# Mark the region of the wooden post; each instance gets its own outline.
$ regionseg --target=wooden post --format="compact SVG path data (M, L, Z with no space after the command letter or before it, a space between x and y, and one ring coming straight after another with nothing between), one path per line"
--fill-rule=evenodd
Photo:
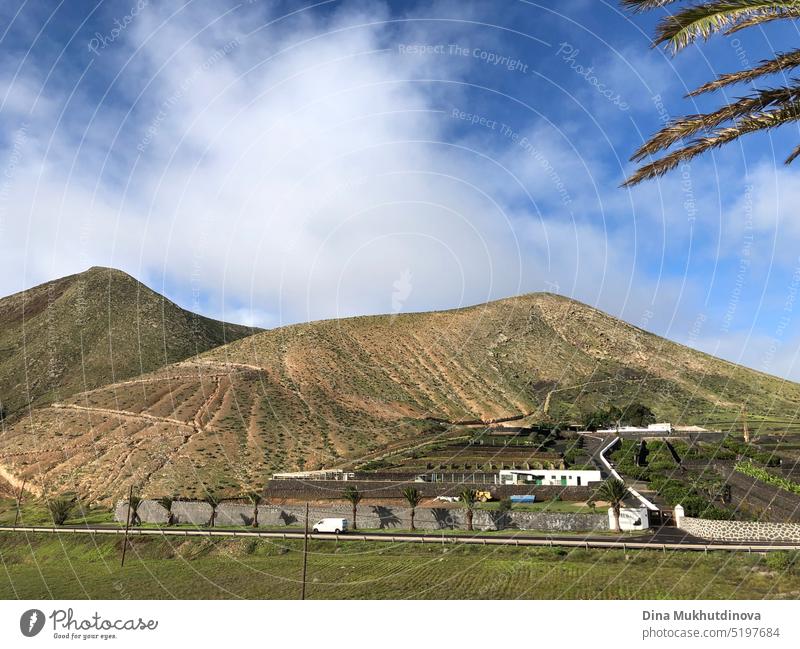
M127 546L129 527L131 517L132 495L133 485L132 487L132 483L129 490L129 496L127 512L125 530L122 555L121 562L121 567L124 567Z
M14 527L18 526L17 525L20 514L21 503L21 499L23 494L24 488L26 484L26 480L24 480L18 494L17 500L17 504L14 523Z
M309 506L306 502L305 521L304 546L303 551L303 564L302 577L301 600L305 600L306 588L307 560L308 543L309 521Z

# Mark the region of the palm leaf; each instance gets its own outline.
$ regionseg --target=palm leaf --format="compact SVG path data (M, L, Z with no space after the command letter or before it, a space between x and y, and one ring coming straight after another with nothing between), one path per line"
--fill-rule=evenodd
M790 155L785 159L784 163L788 165L792 163L800 154L800 145L798 145L798 146L794 148Z
M756 15L751 18L742 21L725 32L726 36L732 34L746 28L772 21L788 18L800 18L800 8L788 9L784 11Z
M800 98L800 85L796 83L791 86L762 90L753 95L742 98L711 113L691 115L672 121L658 132L635 152L631 158L637 161L666 148L685 138L702 131L710 130L726 122L760 112L772 107L778 107L796 101Z
M657 27L654 45L665 44L675 53L700 38L707 39L716 32L732 30L746 21L767 16L774 18L791 18L800 17L800 0L771 1L767 0L715 0L686 7L675 14L664 18Z
M631 159L639 161L692 138L686 145L640 168L627 179L622 186L630 186L665 173L685 161L746 134L777 127L800 119L800 82L792 78L792 85L779 88L758 90L712 112L690 115L671 121L636 151ZM746 28L765 24L780 19L800 19L800 0L771 1L761 0L708 0L701 2L687 3L661 20L657 27L654 45L664 44L675 53L699 38L707 39L718 32L730 34ZM800 66L800 49L776 55L747 70L719 75L716 79L701 86L687 95L691 97L739 83L752 81L766 75L785 72ZM633 11L643 11L675 4L680 0L621 0L622 4ZM800 156L800 145L792 150L785 162L789 164Z
M622 4L629 9L639 12L662 7L680 0L622 0Z
M797 121L800 116L800 102L794 102L783 107L750 115L739 120L734 126L717 129L707 136L695 139L686 146L673 152L654 162L640 168L624 182L622 186L632 186L646 179L651 179L659 176L676 167L681 163L709 150L716 148L749 133L774 128L793 121Z
M800 50L794 50L789 52L778 54L775 58L761 61L756 67L736 72L719 75L716 79L703 85L687 94L687 97L692 97L727 86L753 80L761 76L787 71L800 65Z

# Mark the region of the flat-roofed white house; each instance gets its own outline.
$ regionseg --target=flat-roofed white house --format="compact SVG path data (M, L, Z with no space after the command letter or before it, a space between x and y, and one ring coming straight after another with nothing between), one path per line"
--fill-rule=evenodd
M594 482L602 482L600 470L533 470L501 470L496 478L499 485L532 485L555 486L585 486Z
M602 429L595 431L598 433L612 434L621 433L651 434L656 436L661 435L668 435L672 433L672 424L667 422L658 423L650 424L645 427L627 426L621 426L613 428Z

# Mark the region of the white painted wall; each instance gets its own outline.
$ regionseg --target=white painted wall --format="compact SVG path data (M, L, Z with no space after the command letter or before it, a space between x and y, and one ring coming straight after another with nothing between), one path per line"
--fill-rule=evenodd
M535 484L536 478L542 478L542 486L562 485L562 477L566 477L566 486L586 486L592 483L603 481L599 470L533 470L502 470L499 474L499 484Z
M634 531L647 529L650 527L648 510L645 506L640 508L622 508L620 511L620 528L624 531ZM608 512L609 525L610 529L615 529L615 522L613 509L609 507Z

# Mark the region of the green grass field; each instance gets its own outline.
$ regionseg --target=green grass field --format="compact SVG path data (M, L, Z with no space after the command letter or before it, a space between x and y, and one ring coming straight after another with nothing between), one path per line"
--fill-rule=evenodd
M788 567L784 557L717 553L708 554L677 552L599 550L425 545L311 541L308 565L308 598L420 598L640 599L689 598L731 599L800 598L800 570L797 563ZM0 537L0 598L122 599L180 598L195 599L230 598L297 598L302 567L302 542L273 542L265 540L174 539L133 539L124 568L119 568L122 539L2 533Z

